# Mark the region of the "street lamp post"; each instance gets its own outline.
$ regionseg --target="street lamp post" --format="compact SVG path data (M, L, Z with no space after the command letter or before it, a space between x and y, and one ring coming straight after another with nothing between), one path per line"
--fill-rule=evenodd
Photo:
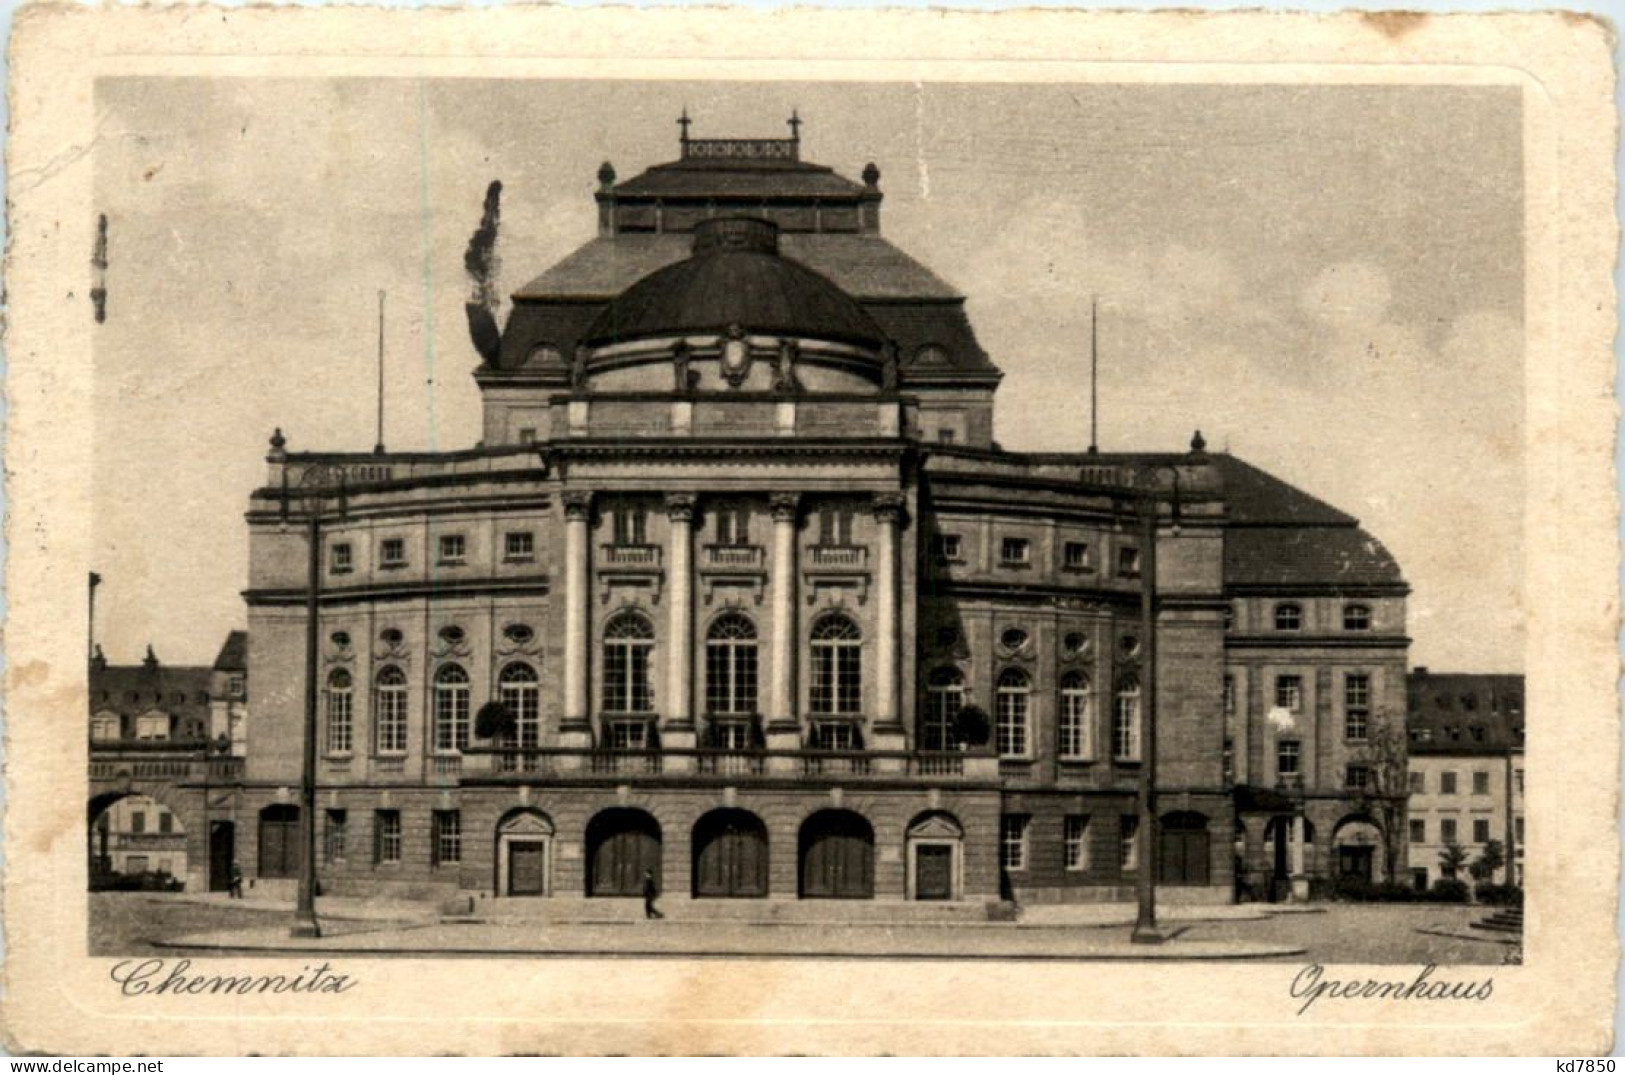
M304 716L299 817L301 858L296 910L290 935L297 938L316 938L323 935L315 907L316 886L316 790L318 710L319 607L323 540L322 529L323 499L332 492L324 487L327 475L317 466L306 472L305 481L314 481L312 491L290 492L284 466L281 510L284 526L288 523L290 497L303 498L307 539L307 553ZM346 510L343 468L337 468L339 473L338 512L342 516Z
M1158 717L1156 604L1158 579L1157 536L1161 498L1157 486L1157 472L1167 470L1174 480L1171 502L1172 530L1178 532L1180 516L1180 475L1173 463L1143 465L1139 474L1142 494L1139 500L1142 528L1141 602L1142 668L1141 762L1137 798L1138 828L1141 851L1137 879L1137 917L1130 941L1137 944L1160 944L1166 940L1156 921L1156 870L1159 839L1156 806L1157 734Z

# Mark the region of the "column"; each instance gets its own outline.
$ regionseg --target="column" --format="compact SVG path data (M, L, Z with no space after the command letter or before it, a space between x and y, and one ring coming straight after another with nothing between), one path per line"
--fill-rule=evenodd
M590 533L591 492L571 489L562 495L565 513L565 553L564 557L565 607L564 710L560 728L562 746L586 747L591 745L588 697L590 582Z
M668 585L670 598L668 628L668 670L662 745L679 749L692 749L696 743L692 701L693 638L692 530L695 496L685 493L672 493L665 496L665 505L670 523Z
M1294 815L1292 823L1291 857L1290 866L1292 875L1291 880L1293 899L1298 901L1307 900L1309 893L1308 879L1305 872L1305 839L1306 827L1304 814L1301 810Z
M905 499L900 493L889 492L876 495L873 502L873 512L877 527L874 589L876 597L876 636L874 669L875 703L870 738L877 750L895 750L904 748L905 737L898 718L898 611L897 536Z
M768 745L773 749L799 749L800 732L794 699L794 666L796 650L794 605L796 596L796 537L800 495L792 493L775 493L770 499L773 521L773 540L771 578L772 600L771 620L772 640L766 708Z

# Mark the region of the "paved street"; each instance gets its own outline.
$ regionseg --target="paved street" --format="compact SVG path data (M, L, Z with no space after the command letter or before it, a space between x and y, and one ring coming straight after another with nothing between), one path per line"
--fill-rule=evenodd
M738 958L763 957L1100 960L1153 959L1191 960L1222 959L1396 963L1501 963L1513 949L1493 936L1470 929L1469 923L1488 912L1464 907L1331 905L1276 914L1261 906L1166 908L1162 921L1175 937L1161 948L1128 944L1132 905L1032 909L1021 923L896 921L846 924L806 922L673 920L646 922L617 905L618 920L563 921L532 918L441 921L435 905L329 900L323 910L328 934L318 941L295 941L286 935L291 908L251 900L233 904L213 899L133 894L93 894L92 953L102 955L168 952L207 955L313 951L371 956L582 956L678 958Z

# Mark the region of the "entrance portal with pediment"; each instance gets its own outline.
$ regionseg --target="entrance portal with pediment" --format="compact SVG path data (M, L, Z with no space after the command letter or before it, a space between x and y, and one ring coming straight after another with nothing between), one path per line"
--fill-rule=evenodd
M956 818L944 812L934 812L920 815L908 829L906 853L908 897L913 900L930 901L945 901L961 899L963 892L963 830Z
M499 897L537 897L550 895L552 890L552 853L553 823L544 815L531 809L509 813L499 824L497 834L498 845L496 858L498 874L495 890Z

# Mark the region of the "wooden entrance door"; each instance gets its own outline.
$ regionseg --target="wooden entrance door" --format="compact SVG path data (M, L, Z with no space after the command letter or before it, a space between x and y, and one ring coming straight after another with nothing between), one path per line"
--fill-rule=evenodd
M277 805L264 808L260 816L258 876L264 878L295 878L299 876L301 861L299 830L299 808L291 805Z
M1161 827L1158 869L1160 883L1175 885L1205 885L1209 883L1211 846L1205 816L1193 813L1175 813L1163 818Z
M866 899L873 897L873 830L864 819L854 813L830 811L813 816L803 825L801 844L801 894L803 898Z
M540 896L545 894L546 870L546 844L539 841L510 842L509 849L508 896Z
M706 898L753 898L766 896L768 891L768 841L765 825L754 815L742 810L719 810L701 819L695 829L694 896Z
M658 823L643 811L615 809L599 814L588 828L589 861L588 895L598 897L636 897L642 895L644 874L652 873L658 886L661 878L661 836Z
M230 887L231 869L235 855L235 824L228 821L212 821L209 828L208 865L210 891L228 891Z
M1373 848L1362 846L1343 846L1338 849L1339 860L1338 867L1339 877L1354 877L1368 882L1372 882L1374 871Z
M948 900L952 898L952 881L953 847L941 844L922 844L915 847L915 895L917 900Z

